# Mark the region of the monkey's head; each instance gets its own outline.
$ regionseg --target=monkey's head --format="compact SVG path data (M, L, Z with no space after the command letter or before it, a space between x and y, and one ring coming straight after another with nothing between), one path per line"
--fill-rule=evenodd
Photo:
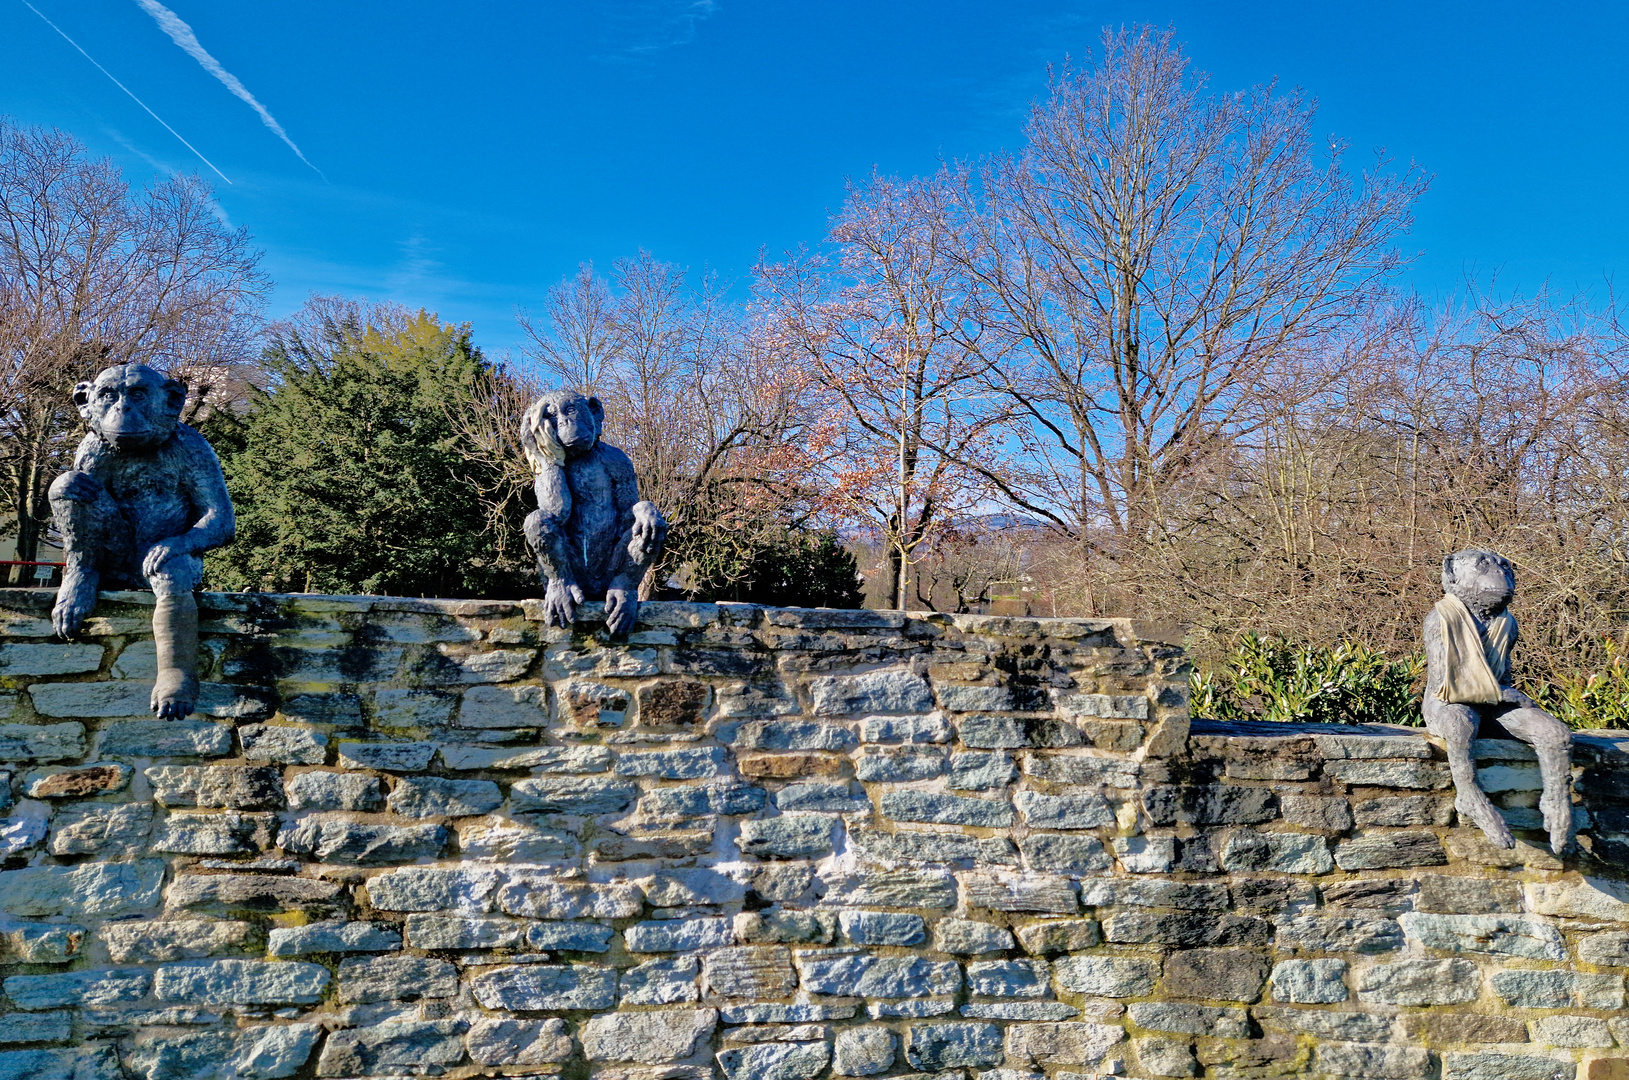
M1479 549L1468 549L1448 555L1443 561L1442 582L1444 592L1458 598L1468 607L1479 614L1490 615L1503 610L1513 599L1515 588L1514 570L1510 561L1495 552Z
M167 377L155 369L143 364L121 364L104 369L93 381L77 383L73 396L74 403L90 428L117 451L135 451L152 449L162 445L175 433L187 394L187 384Z
M579 458L593 450L599 440L604 418L603 406L597 398L564 389L544 395L524 413L520 434L522 446L535 471L549 464L562 465L569 459Z

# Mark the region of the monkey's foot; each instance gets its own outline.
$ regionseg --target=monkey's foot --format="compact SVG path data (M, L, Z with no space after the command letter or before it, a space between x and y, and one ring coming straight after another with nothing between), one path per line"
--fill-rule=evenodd
M1553 854L1561 855L1569 846L1572 839L1572 809L1569 798L1565 792L1545 792L1540 798L1540 806Z
M1479 827L1489 841L1497 847L1508 849L1515 848L1515 841L1506 822L1489 800L1478 792L1479 798L1469 798L1461 791L1455 798L1455 809L1463 817L1468 818Z
M70 565L65 571L52 614L53 626L59 636L66 638L77 632L95 607L99 583L98 576Z
M182 719L194 711L199 691L198 681L193 674L173 668L159 670L151 698L151 708L160 719Z

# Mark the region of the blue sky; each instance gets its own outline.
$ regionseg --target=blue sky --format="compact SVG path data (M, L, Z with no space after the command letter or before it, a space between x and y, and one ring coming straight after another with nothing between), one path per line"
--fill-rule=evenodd
M1277 78L1320 99L1319 128L1346 138L1359 165L1381 147L1400 161L1416 160L1435 177L1404 247L1421 253L1403 283L1436 296L1460 287L1467 273L1527 292L1544 283L1603 294L1607 277L1629 269L1628 5L1600 3L1077 3L1064 0L710 0L618 0L569 4L163 0L203 47L274 117L311 166L172 39L136 0L30 0L232 181L217 184L225 214L253 233L278 284L271 309L286 313L314 291L396 300L475 324L478 341L500 351L520 338L512 316L585 259L604 265L643 246L665 260L742 277L759 254L818 240L851 175L929 172L940 157L969 158L1016 145L1025 108L1043 90L1046 64L1090 52L1103 25L1140 21L1173 26L1195 60L1225 90ZM0 114L66 129L143 181L157 170L210 171L19 0L0 0Z

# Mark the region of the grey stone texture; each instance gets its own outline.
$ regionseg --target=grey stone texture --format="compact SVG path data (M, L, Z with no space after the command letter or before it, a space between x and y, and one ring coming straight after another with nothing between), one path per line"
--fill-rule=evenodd
M649 1011L591 1017L580 1029L580 1038L585 1056L590 1060L624 1061L653 1064L682 1061L693 1057L717 1024L717 1012L712 1009L662 1009Z
M11 765L6 828L42 831L0 875L0 1075L137 1080L579 1074L591 1080L795 1080L918 1073L950 1080L1184 1076L1491 1077L1499 1068L1580 1074L1622 1054L1629 892L1617 879L1629 839L1629 743L1580 733L1575 748L1591 862L1554 859L1533 846L1498 850L1444 809L1440 751L1410 730L1189 722L1181 653L1128 623L644 603L628 639L605 639L598 605L583 604L572 632L542 626L537 603L202 595L204 646L222 680L212 720L134 720L147 606L107 593L83 643L102 650L97 669L27 676L17 699L0 696ZM1497 745L1476 750L1504 811L1530 811L1533 791L1516 783L1530 762ZM13 589L0 605L0 628L39 619L51 598ZM0 649L42 639L0 632Z

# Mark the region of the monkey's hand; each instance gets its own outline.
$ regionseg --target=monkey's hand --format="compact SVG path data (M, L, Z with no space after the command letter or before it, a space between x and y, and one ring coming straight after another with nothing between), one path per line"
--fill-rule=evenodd
M184 537L174 537L155 543L148 551L143 560L142 569L143 576L150 579L157 574L165 563L176 556L192 554L192 549Z
M567 584L555 579L550 579L543 601L543 607L546 625L569 629L575 621L576 605L584 602L584 594L580 587L575 584Z
M633 522L631 526L628 553L630 560L634 565L647 566L653 562L665 543L668 524L654 504L648 501L640 501L632 507Z
M63 474L53 485L53 495L63 499L81 502L95 502L100 498L103 488L100 482L90 473L76 470Z
M71 581L66 574L52 613L52 625L60 637L68 638L74 635L94 609L97 599L97 583L94 577L82 577L75 574Z
M638 600L636 591L618 588L607 589L605 609L606 628L609 633L615 635L626 633L632 629L637 617Z
M1522 708L1538 708L1537 702L1521 691L1512 687L1503 687L1501 691L1501 702L1515 705Z

